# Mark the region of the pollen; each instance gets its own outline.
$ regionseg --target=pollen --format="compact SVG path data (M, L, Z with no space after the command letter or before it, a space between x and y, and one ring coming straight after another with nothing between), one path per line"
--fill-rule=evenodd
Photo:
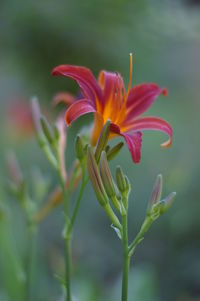
M127 92L125 98L125 103L127 101L128 97L131 87L132 79L133 65L132 53L130 53L130 69L129 82Z

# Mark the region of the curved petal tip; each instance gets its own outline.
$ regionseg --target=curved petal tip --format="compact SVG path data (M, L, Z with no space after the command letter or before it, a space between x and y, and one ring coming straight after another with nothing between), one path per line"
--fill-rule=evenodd
M172 143L172 138L169 139L165 142L160 145L162 148L167 148L171 147Z
M59 74L58 69L59 65L58 67L56 67L52 70L51 75L51 76L55 76Z
M74 121L79 118L79 117L88 113L96 112L96 110L89 100L85 99L82 99L78 101L73 103L67 110L65 114L65 120L68 127L73 121Z
M163 88L161 93L162 93L163 96L168 96L168 90L165 88Z

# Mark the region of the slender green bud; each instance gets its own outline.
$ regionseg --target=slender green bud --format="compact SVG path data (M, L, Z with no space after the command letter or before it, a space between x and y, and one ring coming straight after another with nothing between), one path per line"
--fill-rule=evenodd
M123 172L120 166L117 166L116 171L116 177L117 185L119 189L119 190L122 194L126 192L127 190L127 184L124 173Z
M130 182L127 176L125 175L126 188L126 192L129 193L131 191L131 187Z
M108 144L105 148L105 151L107 154L110 149L110 146Z
M38 99L35 97L34 96L31 100L31 107L32 117L34 125L37 135L40 135L42 131L40 120L41 115Z
M155 205L155 204L160 202L161 197L162 193L162 189L163 183L162 176L163 175L159 174L156 179L152 192L149 202L149 204L147 210L147 214L150 214L152 210L153 205Z
M107 155L107 157L108 161L112 160L120 151L122 148L124 144L125 143L121 142L119 143L112 148L108 150Z
M99 162L101 154L102 151L105 150L108 140L110 131L110 120L107 120L100 134L97 144L95 154L95 156L97 163Z
M76 156L81 162L85 157L85 151L81 137L78 135L77 134L75 141L75 150Z
M104 188L103 183L101 178L96 160L93 152L90 146L88 146L87 151L87 163L88 171L92 185L96 195L98 202L99 200L100 205L105 206L108 202L108 197Z
M174 201L175 200L176 192L174 192L170 193L163 201L162 199L162 205L160 209L160 214L163 214L170 208Z
M48 122L44 116L41 116L40 119L41 124L43 132L48 141L50 145L52 145L54 141L54 139L50 126Z
M108 164L106 152L104 150L101 155L100 162L100 173L103 183L105 190L108 196L111 200L116 209L120 211L120 203L117 198L116 188L115 185L110 169Z
M54 136L57 142L59 139L60 135L59 130L57 126L57 125L54 124L53 128Z
M114 182L108 163L106 153L104 150L101 154L100 163L100 173L105 189L108 196L110 198L114 196L116 196L116 192Z

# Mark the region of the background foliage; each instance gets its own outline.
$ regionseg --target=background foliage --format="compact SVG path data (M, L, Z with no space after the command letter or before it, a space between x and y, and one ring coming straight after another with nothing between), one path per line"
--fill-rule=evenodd
M76 94L77 86L73 81L60 78L51 78L50 73L55 65L67 63L86 66L92 69L96 76L101 69L120 71L127 83L129 74L129 52L134 52L134 84L142 82L156 82L169 89L168 99L160 97L150 113L163 117L171 123L174 129L174 142L171 149L164 151L158 146L164 137L158 133L144 133L141 165L133 165L127 149L123 149L120 156L111 163L113 168L120 163L131 179L132 187L132 196L130 202L130 228L134 236L142 221L153 183L158 173L163 172L165 192L177 191L176 201L172 209L154 225L136 252L130 279L130 294L134 291L135 301L156 300L195 301L200 299L200 197L199 181L200 171L199 155L200 65L200 10L199 1L114 0L106 1L91 0L57 1L23 1L1 0L0 9L0 113L1 120L0 135L1 140L0 157L1 166L0 175L0 300L5 301L20 300L24 285L24 270L27 246L24 217L16 201L5 190L6 177L5 156L9 149L14 149L30 186L39 165L42 174L47 178L51 189L56 186L56 178L32 135L19 131L15 125L15 114L10 114L8 107L17 102L28 101L33 94L38 96L44 113L53 121L59 112L52 108L52 97L59 91L70 91ZM119 282L121 266L121 250L119 241L109 227L108 221L103 211L95 200L93 192L88 186L74 233L73 249L74 271L74 290L82 300L117 300L119 295ZM61 235L64 218L61 205L42 223L40 228L37 267L38 276L35 284L35 300L58 300L62 294L59 283L53 275L63 273L63 243ZM73 138L83 124L89 124L91 117L86 116L74 124L68 133L67 164L73 159ZM35 187L29 187L33 192Z

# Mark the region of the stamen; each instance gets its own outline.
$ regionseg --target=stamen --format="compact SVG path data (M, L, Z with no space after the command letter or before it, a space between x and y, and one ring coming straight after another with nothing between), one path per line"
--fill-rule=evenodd
M132 69L133 71L132 64L132 53L130 53L130 71L129 82L127 92L125 98L125 102L127 99L131 88L132 76Z

